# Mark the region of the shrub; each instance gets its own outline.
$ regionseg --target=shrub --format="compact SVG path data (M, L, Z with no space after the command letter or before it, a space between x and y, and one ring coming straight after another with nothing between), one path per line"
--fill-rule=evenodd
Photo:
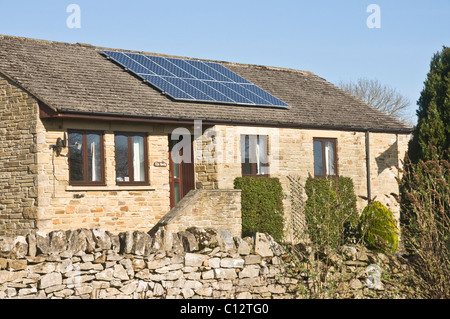
M441 159L414 164L407 158L404 166L403 177L400 181L399 179L401 216L400 220L406 248L413 254L421 245L424 234L429 239L431 229L435 232L433 242L442 242L446 244L446 249L450 251L450 194L449 190L450 180L450 163L444 159L444 154Z
M281 184L278 178L267 178L241 177L235 179L234 183L235 189L242 189L242 230L243 236L251 236L258 232L270 234L277 242L283 240L284 220L284 212L282 200L284 196Z
M450 299L450 194L449 190L450 180L450 164L446 159L450 153L450 149L446 153L442 154L440 159L413 164L407 157L402 173L403 177L399 180L400 194L399 201L401 205L401 224L402 238L408 253L414 256L412 266L413 271L409 276L424 298L439 298Z
M356 207L356 197L352 179L344 177L334 178L315 178L309 177L306 182L305 187L306 194L308 197L305 207L305 216L309 237L311 241L320 247L325 247L336 248L351 240L358 221L358 215Z
M385 253L397 253L399 243L398 236L398 231L395 220L391 211L380 202L374 201L365 208L361 216L358 228L361 237L362 237L366 247L372 250Z

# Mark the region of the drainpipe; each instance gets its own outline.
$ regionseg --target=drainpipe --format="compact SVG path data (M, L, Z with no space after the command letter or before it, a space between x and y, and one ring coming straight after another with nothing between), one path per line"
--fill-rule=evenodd
M366 167L367 175L366 173L367 179L367 191L368 205L369 203L370 205L372 196L371 195L371 184L370 165L370 131L368 130L365 135L366 153Z

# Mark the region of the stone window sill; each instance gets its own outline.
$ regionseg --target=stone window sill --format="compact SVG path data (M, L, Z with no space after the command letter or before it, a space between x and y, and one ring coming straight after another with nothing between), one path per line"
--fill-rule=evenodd
M115 186L68 186L66 187L66 191L73 191L77 192L84 191L107 191L105 192L112 191L155 191L155 188L150 186L119 186L113 185Z

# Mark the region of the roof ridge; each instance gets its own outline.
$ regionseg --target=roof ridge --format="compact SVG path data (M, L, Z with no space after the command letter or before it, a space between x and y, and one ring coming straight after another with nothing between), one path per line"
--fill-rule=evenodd
M201 58L182 56L160 53L137 50L122 49L106 47L97 46L93 46L94 49L99 50L108 50L129 53L134 53L139 54L156 56L172 58L177 59L181 59L203 61L224 64L235 66L240 66L271 70L293 72L300 73L310 75L316 75L312 71L281 67L263 65L246 63L218 60Z
M264 65L247 63L235 62L218 60L201 58L182 56L167 54L137 50L123 49L98 46L86 43L79 43L81 42L74 43L32 38L18 36L6 35L0 34L0 39L6 39L35 42L40 43L56 44L73 46L77 46L89 49L100 50L111 50L121 52L126 52L157 56L173 58L192 60L198 60L217 63L231 65L231 66L246 67L256 68L270 70L278 71L293 72L302 74L307 75L315 75L312 71L290 68Z
M73 45L73 44L66 42L55 41L51 40L41 39L32 38L17 36L8 35L0 34L0 39L6 39L17 40L34 42L43 43L47 43L52 44L50 43L60 44Z
M311 71L307 70L303 70L291 68L283 67L271 66L254 64L250 64L231 62L222 62L228 64L240 66L245 66L255 68L270 70L276 71L280 71L291 72L300 73L304 75L315 75L315 73Z

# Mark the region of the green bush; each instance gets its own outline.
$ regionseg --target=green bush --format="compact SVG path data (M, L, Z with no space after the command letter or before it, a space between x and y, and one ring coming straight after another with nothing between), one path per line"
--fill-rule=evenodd
M385 253L397 253L399 243L398 236L398 231L395 220L391 211L380 202L374 201L365 208L360 218L360 222L358 227L360 235L363 239L366 247L372 250Z
M399 182L400 194L398 198L401 206L400 222L402 238L402 242L405 247L407 253L414 256L411 271L407 273L408 277L421 294L421 298L430 299L450 299L450 194L449 190L450 180L450 162L444 159L449 157L450 149L443 153L439 159L425 162L412 163L407 157L402 172L402 178ZM435 148L429 152L436 152Z
M308 234L311 241L320 247L325 247L336 248L354 239L358 222L358 215L356 207L356 197L352 179L347 177L331 178L315 178L309 177L306 182L305 187L305 192L308 197L305 207L305 216Z
M400 215L400 223L404 245L407 251L412 254L424 250L424 238L427 238L434 246L438 247L437 243L445 243L446 251L450 252L450 194L449 190L450 180L450 163L444 159L450 153L450 149L443 153L440 159L432 161L413 163L407 157L404 166L402 173L402 178L399 182L400 195L399 200L401 210ZM429 152L436 152L435 149Z
M235 189L242 189L242 230L243 236L251 236L258 232L270 234L277 242L283 240L284 218L284 211L282 202L284 195L280 181L276 178L265 178L241 177L235 179L234 183Z

